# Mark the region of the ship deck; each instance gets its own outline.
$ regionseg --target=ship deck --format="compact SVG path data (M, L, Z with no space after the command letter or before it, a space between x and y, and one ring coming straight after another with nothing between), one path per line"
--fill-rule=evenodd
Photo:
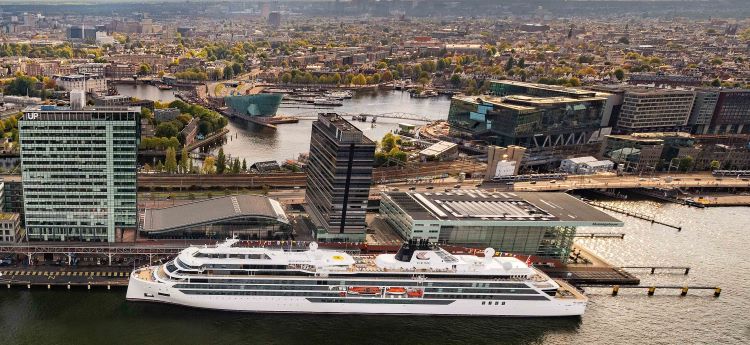
M589 299L583 295L583 294L574 287L568 283L563 280L559 279L553 279L560 287L555 297L561 299L571 299L585 301Z

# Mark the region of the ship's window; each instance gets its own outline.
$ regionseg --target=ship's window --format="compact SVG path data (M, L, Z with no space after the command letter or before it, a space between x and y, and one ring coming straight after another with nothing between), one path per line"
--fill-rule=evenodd
M499 305L499 302L497 301L496 300L495 305Z
M505 305L505 302L502 302L502 305Z
M482 305L485 305L486 303L486 301L482 301Z

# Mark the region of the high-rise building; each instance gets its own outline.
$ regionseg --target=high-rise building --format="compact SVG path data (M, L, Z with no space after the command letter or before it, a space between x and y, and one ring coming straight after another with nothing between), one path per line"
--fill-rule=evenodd
M273 27L277 28L281 26L281 12L277 12L273 11L275 12L270 12L268 16L268 24Z
M26 232L30 240L69 240L114 242L122 239L124 234L133 234L136 228L136 167L139 107L87 107L79 100L70 107L46 106L46 105L27 107L19 123L19 129Z
M696 93L686 90L657 89L649 88L635 88L626 90L623 102L622 108L617 121L617 129L625 133L640 132L667 131L686 131Z
M376 144L365 136L361 131L337 114L326 113L318 115L318 120L313 122L312 129L309 159L307 166L307 179L306 198L311 218L316 227L316 238L323 241L328 240L360 241L365 239L365 218L370 189L372 182L372 174Z

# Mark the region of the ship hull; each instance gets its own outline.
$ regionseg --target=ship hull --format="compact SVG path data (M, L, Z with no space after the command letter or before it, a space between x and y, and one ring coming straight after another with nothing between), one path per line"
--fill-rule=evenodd
M339 298L318 298L287 296L204 295L186 294L168 283L155 281L146 281L138 278L135 272L131 275L126 296L128 300L165 303L198 308L242 312L273 313L337 314L425 315L470 316L545 317L579 316L584 313L587 301L556 299L532 301L520 300L471 300L411 299L404 296L351 296Z

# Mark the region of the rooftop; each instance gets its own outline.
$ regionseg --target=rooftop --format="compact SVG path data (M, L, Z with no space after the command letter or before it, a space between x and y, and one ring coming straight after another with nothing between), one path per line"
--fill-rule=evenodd
M281 206L277 201L262 196L244 195L237 195L207 199L170 207L157 209L145 209L141 223L141 230L147 232L164 232L235 219L253 217L274 219L282 223L289 223L288 219Z
M491 192L483 190L462 190L464 191L423 193L415 192L399 192L385 193L385 195L395 202L415 220L478 221L513 223L508 225L517 225L524 222L533 222L537 225L554 226L559 225L582 226L622 226L622 222L597 209L592 207L576 198L564 193L544 192Z

